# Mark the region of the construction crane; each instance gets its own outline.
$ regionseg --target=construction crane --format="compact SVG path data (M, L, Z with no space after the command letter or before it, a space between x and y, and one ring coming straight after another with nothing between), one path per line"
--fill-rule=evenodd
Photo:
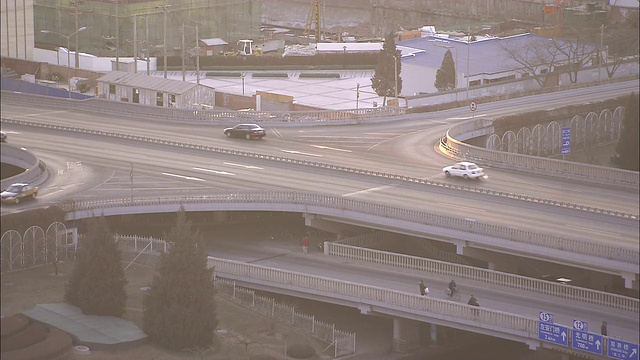
M555 3L553 5L549 4L544 5L543 12L544 14L548 14L554 16L554 29L553 33L554 37L562 36L563 31L562 27L563 17L563 9L562 5L567 0L555 0Z
M321 39L320 29L321 27L320 23L324 20L320 10L319 4L319 0L313 0L307 20L305 28L305 35L308 39L311 31L311 27L312 23L315 23L315 42L318 43Z

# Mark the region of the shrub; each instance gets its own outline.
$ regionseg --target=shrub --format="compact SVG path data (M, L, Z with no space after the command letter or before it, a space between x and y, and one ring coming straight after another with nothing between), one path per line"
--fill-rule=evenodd
M288 74L286 73L254 73L253 72L252 77L256 78L259 77L273 77L284 78L288 78Z
M208 77L240 77L243 75L239 72L207 72L206 75Z
M301 73L298 78L340 78L340 74L336 73Z
M316 354L315 350L312 346L304 344L293 344L287 348L286 354L291 357L297 359L306 359L314 357Z

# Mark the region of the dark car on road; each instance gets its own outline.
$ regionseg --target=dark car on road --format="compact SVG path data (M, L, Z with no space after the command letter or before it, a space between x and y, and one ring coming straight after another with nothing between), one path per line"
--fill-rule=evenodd
M238 137L248 139L262 139L266 134L265 130L257 124L239 124L233 127L224 129L224 134L228 137Z

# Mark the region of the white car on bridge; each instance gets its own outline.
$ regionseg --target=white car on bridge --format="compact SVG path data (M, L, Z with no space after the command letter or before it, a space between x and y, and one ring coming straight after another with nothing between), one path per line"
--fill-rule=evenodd
M485 176L483 169L474 163L470 162L459 162L454 165L448 166L443 168L443 171L447 177L454 176L458 176L462 177L466 179L475 178L477 179Z

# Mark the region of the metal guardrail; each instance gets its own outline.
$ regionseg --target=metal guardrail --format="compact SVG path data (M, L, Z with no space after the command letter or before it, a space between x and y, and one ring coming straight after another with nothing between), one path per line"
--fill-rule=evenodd
M635 265L640 263L638 251L610 246L605 244L565 238L559 236L506 227L487 223L431 213L421 210L406 209L325 194L284 191L238 191L231 193L226 192L215 194L210 193L201 196L138 198L133 199L126 197L89 200L73 200L60 204L61 208L68 212L67 216L73 218L76 212L110 208L125 208L135 206L151 206L192 204L247 203L252 204L261 203L284 204L296 206L315 206L321 208L334 209L342 213L349 212L364 214L418 224L448 229L536 246L593 257L593 260L607 259L619 263Z
M16 101L25 102L32 101L51 108L71 109L86 112L104 114L115 114L140 118L153 118L157 120L179 120L183 122L204 122L235 123L239 121L249 119L253 122L260 123L337 123L348 122L357 123L363 121L397 116L406 114L406 109L399 107L386 107L340 110L290 111L250 111L214 110L197 108L185 109L162 107L157 107L98 98L93 98L85 100L71 100L62 98L6 91L2 91L2 101Z
M224 154L275 161L334 170L363 175L371 176L424 185L471 192L523 201L560 207L629 219L640 219L640 215L626 213L610 210L563 202L542 198L505 192L429 180L402 175L338 165L284 157L229 149L197 144L120 133L66 126L41 123L25 120L2 118L2 122L25 126L39 127L58 130L121 138L129 140L139 141L200 150Z
M29 151L25 149L15 147L10 144L4 144L2 147L2 154L3 162L9 163L13 165L25 168L27 170L18 174L1 180L0 183L0 189L3 190L7 188L14 183L27 183L36 184L46 175L47 171L46 164ZM12 158L13 161L5 160L5 158Z
M638 172L607 167L585 164L527 155L494 150L474 146L455 139L452 133L460 133L462 127L476 123L472 121L452 127L440 141L439 147L442 152L452 157L481 163L496 167L515 169L528 173L539 174L600 184L638 189L640 184L640 173Z
M325 253L329 255L367 262L373 265L386 265L402 269L408 269L422 271L430 274L471 280L476 282L504 287L515 290L519 290L562 298L631 312L638 313L640 300L615 294L551 282L523 276L463 265L425 258L365 248L341 244L334 242L325 242Z

